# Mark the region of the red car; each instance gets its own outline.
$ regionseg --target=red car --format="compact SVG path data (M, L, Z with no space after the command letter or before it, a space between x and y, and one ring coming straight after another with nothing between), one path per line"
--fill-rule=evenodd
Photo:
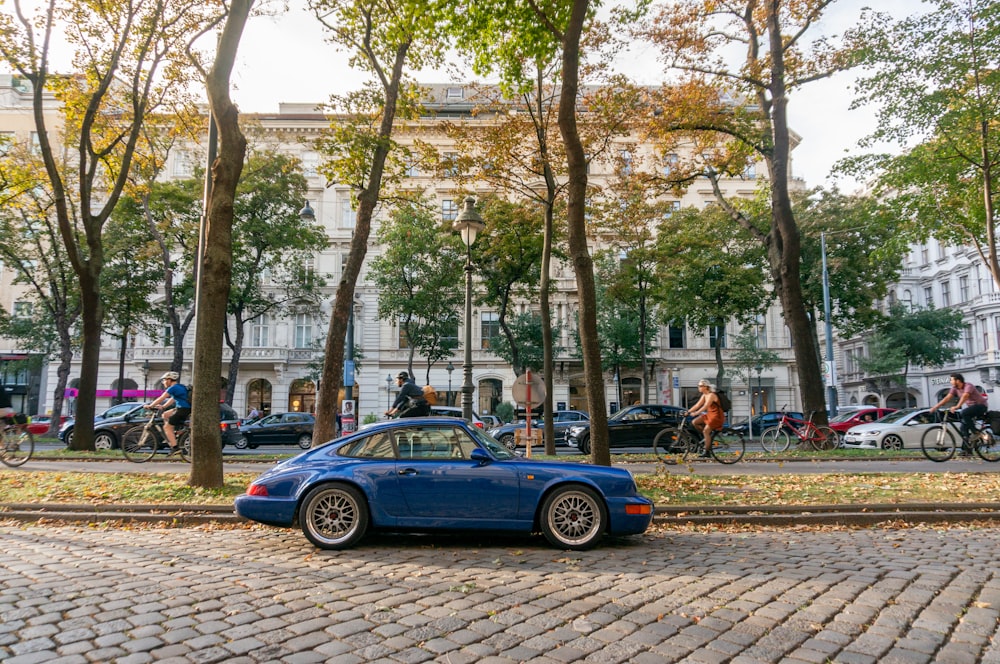
M49 432L51 421L51 417L48 415L36 415L31 417L28 427L29 432L35 435L43 435ZM60 428L68 418L68 416L62 414L60 424Z
M839 413L838 415L830 420L829 424L831 428L837 431L842 441L845 433L851 428L856 425L875 421L890 413L895 412L895 408L864 407Z

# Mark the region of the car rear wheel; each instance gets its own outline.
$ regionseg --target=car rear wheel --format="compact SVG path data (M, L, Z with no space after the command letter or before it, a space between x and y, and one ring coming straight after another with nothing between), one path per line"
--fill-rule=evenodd
M590 454L591 448L589 439L589 435L582 435L578 440L578 447L579 451L583 454Z
M297 442L298 446L302 449L309 449L312 444L312 434L303 434L298 437Z
M500 436L499 441L502 445L512 452L515 451L516 447L515 437L514 437L513 433L508 433Z
M559 487L548 495L542 505L540 522L543 533L548 541L555 547L573 550L585 550L593 547L603 535L608 519L603 500L592 489L582 486Z
M303 501L299 516L300 525L306 538L318 548L332 550L347 548L354 545L364 536L369 524L369 512L365 501L361 493L353 487L341 484L325 484L310 490Z
M241 436L234 442L234 446L238 449L245 449L249 446L249 442L246 436Z
M110 450L116 448L116 440L113 434L105 432L97 432L94 437L94 445L96 450Z
M902 450L904 445L903 440L898 435L890 434L884 437L881 444L882 449L887 450Z

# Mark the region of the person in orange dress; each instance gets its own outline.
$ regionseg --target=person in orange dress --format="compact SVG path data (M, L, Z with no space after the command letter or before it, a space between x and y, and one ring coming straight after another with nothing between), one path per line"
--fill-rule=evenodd
M712 431L721 429L724 423L725 416L716 393L716 388L708 380L702 379L698 382L698 388L702 398L688 411L688 415L696 416L692 424L703 433L705 444L705 451L699 456L704 457L710 456L711 440Z

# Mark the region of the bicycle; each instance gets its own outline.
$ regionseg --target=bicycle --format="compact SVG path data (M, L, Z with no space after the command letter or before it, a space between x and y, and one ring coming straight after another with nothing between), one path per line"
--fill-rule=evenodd
M960 418L953 411L945 410L942 414L941 424L927 429L921 439L921 450L930 461L943 462L952 458L957 451L958 441L962 441L963 450L974 452L985 461L992 462L1000 461L1000 439L993 432L991 428L978 418L973 422L973 429L967 441L961 437Z
M816 451L826 451L834 449L840 445L839 434L829 426L823 425L817 425L812 422L815 411L811 412L808 419L802 420L788 416L786 408L782 407L782 418L779 424L766 430L761 433L760 441L764 450L773 453L786 451L789 447L791 442L789 431L795 435L801 443L806 443Z
M0 462L9 467L19 467L30 459L34 450L34 440L33 435L28 429L28 421L26 416L19 414L14 416L0 418Z
M678 425L666 427L658 432L653 442L654 452L660 461L670 465L686 462L702 454L705 448L703 434L696 430L687 420ZM724 425L722 428L711 432L709 455L717 461L724 464L732 464L741 460L745 454L746 444L742 433Z
M157 412L144 424L135 426L127 431L122 437L121 448L127 460L137 463L142 463L152 459L159 449L170 449L163 428L163 417ZM177 450L183 460L189 462L191 457L189 430L186 425L176 431Z

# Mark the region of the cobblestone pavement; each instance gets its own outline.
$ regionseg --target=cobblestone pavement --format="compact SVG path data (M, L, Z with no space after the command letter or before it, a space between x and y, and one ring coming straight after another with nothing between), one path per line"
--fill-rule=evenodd
M535 538L376 537L347 552L321 552L295 531L259 527L133 528L0 524L0 661L10 664L29 662L430 662L736 662L999 662L1000 581L994 556L1000 543L1000 530L990 528L750 529L665 530L610 542L584 554L556 551Z

